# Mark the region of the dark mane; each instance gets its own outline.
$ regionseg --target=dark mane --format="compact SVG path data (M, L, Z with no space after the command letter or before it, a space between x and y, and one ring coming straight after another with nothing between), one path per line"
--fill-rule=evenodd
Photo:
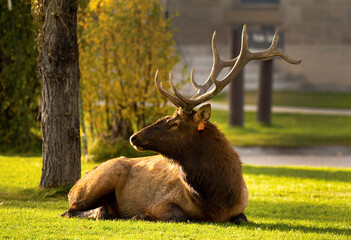
M200 203L206 213L208 218L212 220L212 216L222 209L225 209L232 206L237 202L241 192L242 186L242 168L240 159L238 155L234 150L230 143L214 124L207 122L204 130L196 132L187 146L182 148L175 156L170 156L181 166L182 176L183 180L188 183L191 188L195 191L199 197L194 200Z

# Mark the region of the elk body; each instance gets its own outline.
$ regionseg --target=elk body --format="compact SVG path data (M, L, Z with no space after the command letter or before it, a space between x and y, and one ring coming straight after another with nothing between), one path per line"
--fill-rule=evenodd
M265 51L254 53L248 51L246 39L246 28L244 25L242 37L242 47L239 56L231 60L223 61L219 56L215 46L215 33L212 40L212 47L214 60L212 70L205 84L199 85L193 80L193 70L190 78L198 94L190 98L186 98L177 91L171 80L171 84L176 96L172 95L165 91L158 81L157 72L155 77L157 89L178 107L174 115L162 118L155 123L134 134L130 139L131 144L138 150L149 150L159 153L159 155L139 158L129 158L121 157L107 161L89 172L73 186L68 196L70 207L62 216L99 219L104 218L129 218L162 221L181 221L190 220L219 222L224 221L232 221L239 223L246 220L244 211L248 204L248 191L242 175L242 168L240 158L229 142L214 124L210 123L211 108L209 104L204 105L195 112L194 107L209 100L234 79L242 68L250 61L255 59L266 60L278 55L290 63L297 64L301 62L291 59L276 48L277 38L277 32L274 38L271 47ZM225 66L233 68L223 80L217 80L218 75ZM214 83L214 89L208 91Z

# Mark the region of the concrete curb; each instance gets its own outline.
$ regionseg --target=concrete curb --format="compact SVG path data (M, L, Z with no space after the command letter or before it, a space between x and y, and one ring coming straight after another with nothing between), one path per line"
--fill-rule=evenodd
M325 167L351 168L351 147L335 146L329 147L323 147L301 148L269 148L251 147L253 148L233 147L239 154L243 163L245 164L267 166L302 166Z

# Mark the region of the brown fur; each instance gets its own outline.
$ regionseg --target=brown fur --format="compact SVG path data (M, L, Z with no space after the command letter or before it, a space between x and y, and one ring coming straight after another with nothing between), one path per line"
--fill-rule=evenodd
M63 216L70 217L87 217L86 211L96 208L89 216L128 218L168 221L183 221L189 219L201 221L228 221L236 216L243 214L248 202L248 194L242 174L241 160L232 147L230 143L216 127L208 121L211 111L208 104L190 114L186 114L180 109L172 116L162 118L154 124L141 130L132 136L131 143L139 150L150 150L160 153L159 155L148 157L130 159L123 157L107 161L86 174L71 190L69 194L70 209ZM198 130L197 127L201 121L205 123L205 130ZM97 208L104 205L104 209Z

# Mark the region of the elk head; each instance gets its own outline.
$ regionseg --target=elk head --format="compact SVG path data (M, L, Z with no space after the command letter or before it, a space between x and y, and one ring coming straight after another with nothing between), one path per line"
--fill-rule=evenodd
M192 111L191 113L187 113L179 107L172 116L167 116L160 119L155 123L141 130L133 135L130 139L131 144L139 151L146 150L154 151L173 158L176 155L180 152L185 151L186 147L190 147L195 142L194 139L198 135L203 133L206 128L206 125L210 124L208 121L211 115L211 108L210 104L206 104L197 111Z
M158 71L156 71L155 78L155 83L158 90L178 108L174 115L162 118L155 123L141 130L133 135L130 139L131 144L138 150L150 150L158 152L165 155L174 149L179 152L184 150L193 139L196 136L202 132L200 124L211 125L208 121L211 114L211 108L209 104L203 106L197 111L193 111L196 106L209 100L216 95L237 76L244 66L249 62L253 60L269 60L276 56L279 56L289 63L294 64L300 64L301 60L297 61L292 59L277 48L278 29L275 34L271 46L266 50L253 53L248 50L246 26L244 25L242 33L241 46L240 54L236 58L229 60L222 60L217 52L215 39L216 33L214 32L212 39L213 65L209 76L203 84L198 84L194 79L194 72L192 68L190 78L192 83L197 92L193 97L189 98L183 96L175 87L172 81L171 73L169 76L169 81L176 96L167 92L158 81ZM217 79L220 73L225 67L231 67L229 73L221 80ZM216 86L213 89L208 91L213 84ZM205 126L203 132L207 131Z

